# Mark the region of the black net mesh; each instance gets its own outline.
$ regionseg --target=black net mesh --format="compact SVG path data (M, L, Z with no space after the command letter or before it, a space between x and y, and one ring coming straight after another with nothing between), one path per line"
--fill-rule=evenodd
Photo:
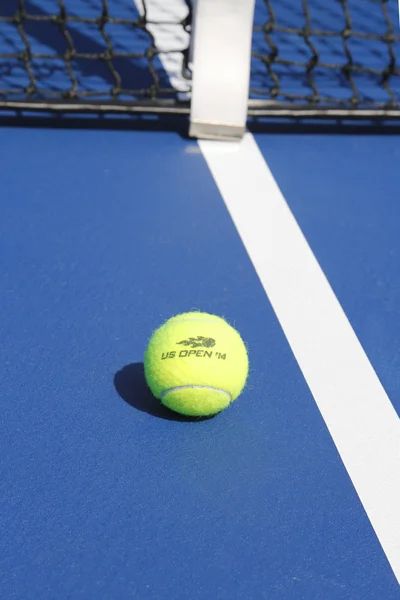
M0 7L0 109L30 108L42 110L71 110L188 112L190 99L190 72L188 65L192 11L191 0L3 0ZM317 112L329 108L332 114L367 109L378 116L400 114L400 40L397 0L257 0L255 12L249 110L250 114L267 114L287 110L292 113L301 110Z
M253 59L250 97L261 100L260 106L267 101L291 106L293 110L301 106L317 110L326 107L339 110L369 109L377 114L383 110L398 109L400 104L400 33L397 0L267 0L257 4L253 42Z
M0 101L3 106L13 106L24 102L41 107L60 104L83 105L97 101L106 107L109 102L122 107L131 103L144 106L148 102L170 105L179 101L179 93L164 68L172 61L174 69L179 62L181 71L189 42L190 11L188 5L179 11L162 9L163 1L153 2L125 0L7 0L0 9ZM154 31L158 39L157 46Z

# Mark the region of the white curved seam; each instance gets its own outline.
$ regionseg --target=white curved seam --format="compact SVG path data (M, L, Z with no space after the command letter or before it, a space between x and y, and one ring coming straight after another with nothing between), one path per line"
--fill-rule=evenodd
M164 396L170 392L178 391L188 389L205 389L222 393L228 396L231 403L232 399L232 396L228 391L210 386L202 385L184 385L182 386L177 386L165 390L161 393L160 398L162 400Z

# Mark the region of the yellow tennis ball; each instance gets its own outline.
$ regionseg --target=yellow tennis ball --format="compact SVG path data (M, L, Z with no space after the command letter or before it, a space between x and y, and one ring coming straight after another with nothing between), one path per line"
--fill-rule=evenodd
M178 315L170 319L154 332L146 349L144 363L146 381L155 397L171 410L187 416L207 416L215 414L228 407L230 403L238 397L244 388L248 373L248 357L246 347L239 333L221 317L201 312L191 312Z

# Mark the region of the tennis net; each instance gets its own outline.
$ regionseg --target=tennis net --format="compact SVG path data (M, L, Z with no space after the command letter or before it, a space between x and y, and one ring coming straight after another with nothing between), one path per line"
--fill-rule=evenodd
M0 9L0 109L18 109L71 111L189 113L191 82L189 63L189 51L193 10L191 0L7 0ZM400 117L400 40L397 0L257 0L255 9L249 101L249 115L316 114L328 108L332 116L368 110L370 117Z

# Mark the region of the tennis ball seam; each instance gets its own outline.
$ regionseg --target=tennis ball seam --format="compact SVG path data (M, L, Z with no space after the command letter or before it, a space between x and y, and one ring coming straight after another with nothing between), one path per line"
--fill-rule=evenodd
M223 389L210 386L203 385L187 384L188 385L177 386L163 390L160 395L160 400L162 400L167 393L188 389L204 389L217 392L222 393L229 397L229 401L232 402L232 395L228 391Z

